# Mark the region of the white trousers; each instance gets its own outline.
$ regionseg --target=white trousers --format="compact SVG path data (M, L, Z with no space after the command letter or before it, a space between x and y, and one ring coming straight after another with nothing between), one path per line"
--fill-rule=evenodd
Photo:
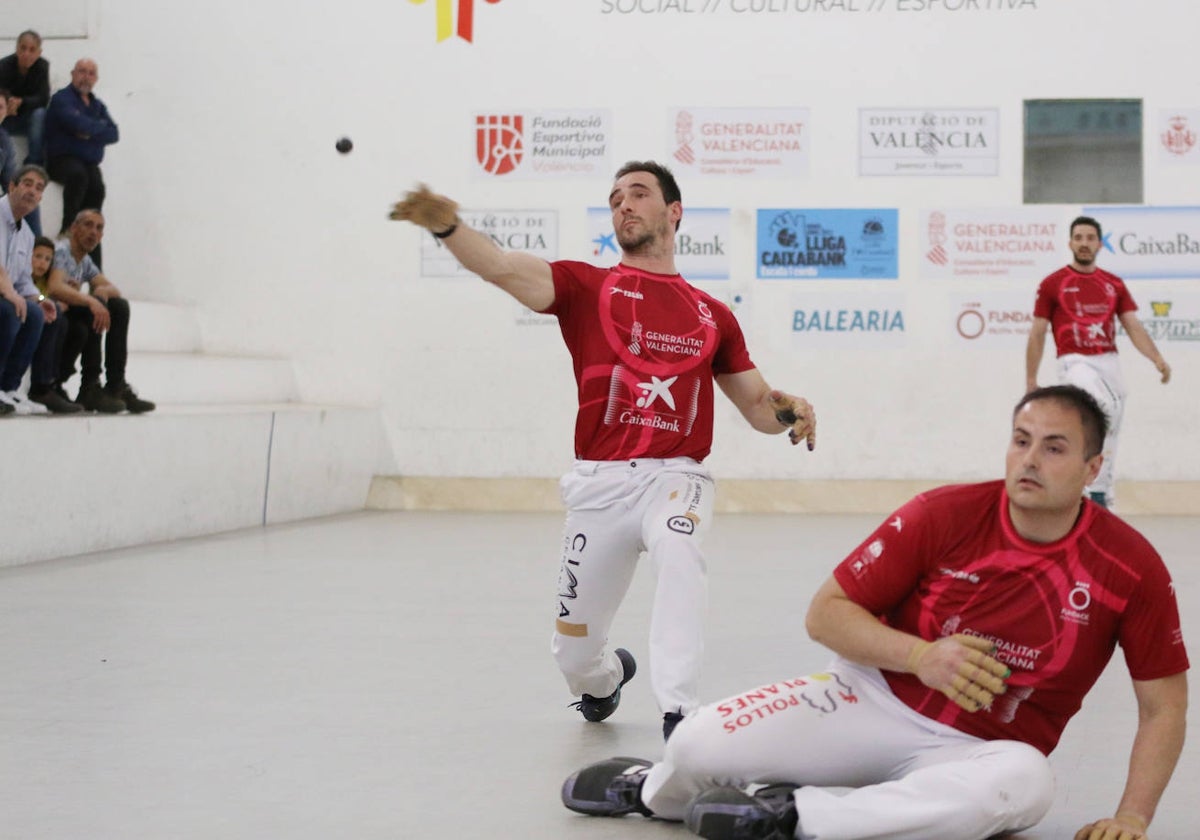
M1034 826L1054 802L1054 778L1047 758L1033 747L1016 741L987 741L963 733L918 714L894 697L879 671L837 658L827 671L764 686L707 706L681 722L667 743L663 761L650 770L642 790L642 800L658 817L681 820L691 797L713 786L782 782L804 785L794 793L800 823L794 836L803 840L977 840Z
M1109 429L1103 448L1104 461L1096 480L1087 488L1087 492L1103 492L1111 505L1113 501L1115 458L1126 399L1126 389L1116 352L1097 355L1066 354L1057 358L1058 376L1060 383L1074 385L1086 391L1095 398L1109 418Z
M704 621L707 604L707 578L701 541L711 526L715 488L707 469L690 458L611 462L579 461L559 484L567 508L552 651L573 695L607 696L615 690L623 674L620 662L606 644L610 626L634 574L640 553L646 550L657 575L649 642L649 667L652 690L661 710L688 714L698 707L698 679L703 655Z

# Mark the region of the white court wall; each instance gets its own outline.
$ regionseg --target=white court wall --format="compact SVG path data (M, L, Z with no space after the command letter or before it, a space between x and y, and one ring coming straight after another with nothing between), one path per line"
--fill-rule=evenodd
M1146 204L1200 204L1200 168L1165 168L1154 153L1159 109L1198 106L1200 9L1188 0L844 0L504 0L474 3L475 42L434 38L438 1L246 2L164 3L147 0L91 0L88 38L46 42L56 87L82 53L99 60L99 87L123 134L104 165L109 189L105 269L131 296L196 304L207 351L290 356L304 401L381 406L398 474L552 477L570 458L573 412L571 364L554 327L519 325L507 297L475 280L420 277L418 230L385 220L389 204L420 179L471 207L557 210L561 258L589 257L584 208L604 203L609 180L503 182L474 174L472 114L526 109L605 108L612 114L612 167L630 158L670 158L667 112L676 107L803 107L811 110L811 168L805 177L778 179L684 179L684 206L732 208L732 282L751 302L741 314L754 358L771 383L811 398L820 416L820 446L812 456L750 431L722 399L712 465L721 477L973 479L999 472L1009 409L1023 389L1023 340L969 346L952 338L946 301L990 287L924 279L919 268L919 212L929 206L995 208L1022 201L1022 101L1037 98L1138 98L1144 106ZM771 207L898 207L901 275L896 281L754 280L754 210ZM999 109L999 173L972 177L859 177L858 110L862 107ZM1185 437L1200 421L1196 345L1177 341L1163 347L1177 374L1165 389L1127 341L1123 347L1131 397L1118 472L1128 480L1200 480L1200 450ZM787 335L796 294L841 289L903 294L907 334L895 348L846 339L800 348ZM343 133L357 143L352 155L338 156L332 144ZM1197 280L1176 280L1167 288L1195 291ZM1022 285L1031 307L1038 276Z

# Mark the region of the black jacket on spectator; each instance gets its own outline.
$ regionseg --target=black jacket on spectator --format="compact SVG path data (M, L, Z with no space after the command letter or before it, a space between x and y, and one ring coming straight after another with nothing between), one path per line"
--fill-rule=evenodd
M0 59L0 87L8 90L11 96L23 98L22 103L17 113L22 114L47 106L50 97L49 64L46 59L39 57L25 75L21 75L16 53Z

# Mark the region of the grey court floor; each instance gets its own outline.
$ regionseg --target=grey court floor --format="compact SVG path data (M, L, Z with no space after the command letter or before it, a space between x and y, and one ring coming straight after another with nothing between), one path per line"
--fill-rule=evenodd
M559 804L559 784L574 768L609 755L661 755L660 721L643 675L626 686L622 708L605 724L587 724L566 704L571 700L549 656L560 526L557 514L366 513L53 561L0 571L0 838L11 839L274 838L684 838L683 827L634 817L609 821L570 814ZM703 697L710 701L754 685L819 669L829 657L803 635L803 613L815 587L880 517L726 516L718 520L710 541L711 623ZM1053 756L1059 782L1056 808L1025 840L1069 838L1083 822L1110 813L1119 795L1135 721L1132 694L1119 653ZM1140 518L1133 522L1154 541L1172 569L1193 659L1200 655L1200 575L1195 548L1200 526L1193 518ZM1197 838L1196 780L1200 774L1193 702L1191 739L1151 834L1154 840ZM652 580L647 567L636 578L611 638L644 658Z

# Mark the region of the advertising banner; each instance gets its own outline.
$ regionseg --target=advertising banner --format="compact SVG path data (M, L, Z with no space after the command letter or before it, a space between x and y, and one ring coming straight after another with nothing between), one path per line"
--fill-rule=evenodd
M860 175L906 175L929 176L964 175L994 175L998 174L999 109L964 109L910 108L902 109L864 108L859 111L859 145Z
M893 208L873 209L761 209L757 211L756 253L757 277L773 279L815 278L820 279L896 279L898 275L898 211Z
M1083 214L1097 218L1103 229L1102 248L1097 262L1099 266L1125 279L1200 279L1200 207L1098 206L1083 208Z
M673 169L680 178L696 176L778 177L801 177L808 174L810 140L809 111L805 108L686 108L670 112L668 128Z
M614 168L611 163L611 117L608 111L596 109L513 111L482 113L473 115L473 159L469 167L473 175L480 178L529 179L611 178Z
M1042 278L1070 261L1068 227L1072 219L1079 214L1077 208L1032 205L1028 206L988 209L934 208L920 213L920 276L927 279L1008 280L1036 285Z
M710 280L728 280L730 276L729 246L731 220L729 208L685 208L676 237L675 261L677 270L687 281ZM621 253L613 228L611 210L593 207L587 209L587 234L592 248L591 261L599 265L611 265L619 262Z

